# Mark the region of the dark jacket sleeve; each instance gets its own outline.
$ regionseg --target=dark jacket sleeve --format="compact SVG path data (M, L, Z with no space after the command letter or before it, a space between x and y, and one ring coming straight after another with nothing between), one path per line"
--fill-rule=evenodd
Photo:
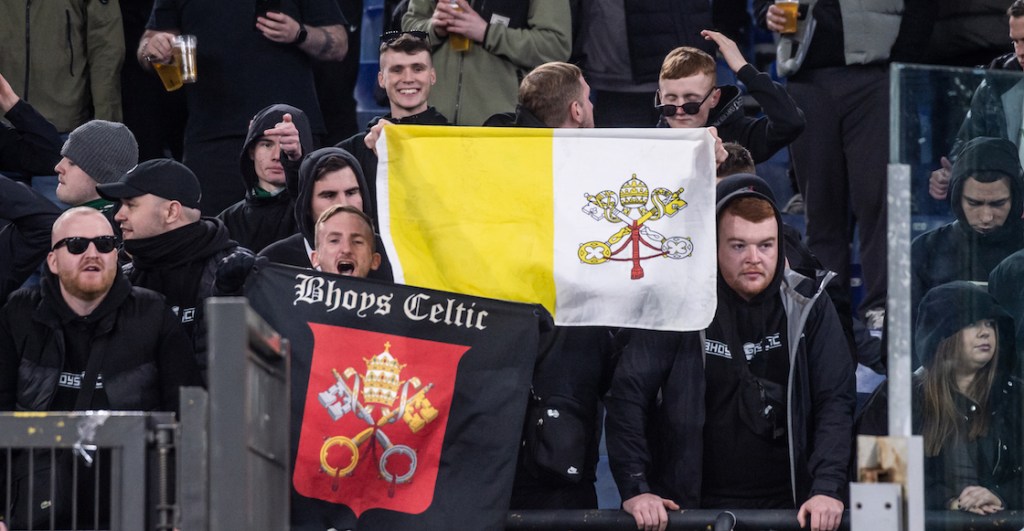
M635 331L624 349L611 381L611 385L605 401L607 413L605 424L610 468L622 500L626 500L643 493L653 492L651 473L653 466L652 446L656 443L648 439L651 423L655 421L658 396L672 368L675 353L679 347L679 334L649 331Z
M20 362L20 356L11 331L11 323L8 318L11 308L7 304L0 312L0 412L11 411L15 410L18 373Z
M762 29L767 30L766 21L766 14L769 6L773 4L773 0L754 0L753 5L754 25Z
M912 328L916 322L918 305L921 299L929 288L927 278L927 268L930 261L928 233L921 235L914 239L911 246L911 303ZM912 366L917 367L919 364L915 359Z
M843 494L847 488L849 467L853 449L853 418L856 402L855 370L838 317L829 298L824 294L816 301L804 330L809 370L812 412L810 437L811 443L807 465L811 480L809 496L821 494L843 500Z
M56 206L44 197L25 185L0 176L0 219L8 220L10 224L0 229L0 302L5 301L8 295L23 283L39 265L48 252L52 225L61 212Z
M157 362L159 373L161 405L163 410L179 412L179 406L180 386L203 386L203 382L191 343L181 328L176 317L169 308L164 308L163 318L160 328L160 349L157 355Z
M0 171L9 171L22 173L28 176L37 175L52 175L56 164L60 161L62 142L58 132L52 124L30 105L22 99L4 115L14 128L0 124Z
M764 162L781 149L787 146L801 134L806 124L804 114L782 85L773 81L768 74L760 71L748 64L741 68L737 74L737 78L746 85L748 92L761 106L765 116L746 122L745 128L740 137L740 143L750 151L755 163Z
M1004 506L1010 510L1022 510L1024 502L1024 445L1019 444L1024 416L1024 401L1021 393L1024 383L1019 378L1011 377L1005 385L998 385L998 380L993 385L992 394L998 394L991 400L997 404L988 437L996 437L995 444L996 460L998 464L991 478L981 482L982 486L988 488L1004 502ZM1001 444L1009 440L1012 444Z
M1001 138L1007 138L1006 131L1006 120L1002 103L1001 95L1008 87L1002 84L1000 79L991 78L985 80L979 85L971 99L970 109L959 129L953 145L949 150L949 160L955 162L966 143L974 138L985 136Z
M890 54L891 62L923 63L935 22L937 10L932 2L928 0L904 0L904 13L902 18L899 32Z

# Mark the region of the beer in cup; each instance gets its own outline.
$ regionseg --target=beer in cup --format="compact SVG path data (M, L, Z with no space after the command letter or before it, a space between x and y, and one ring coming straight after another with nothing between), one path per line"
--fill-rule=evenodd
M153 68L155 69L161 80L166 91L174 91L182 88L182 81L180 67L174 61L173 57L171 63L155 62L152 63ZM178 50L175 48L175 52Z
M796 33L799 7L799 0L775 0L775 5L784 11L785 18L785 22L782 29L780 31L781 34L791 34Z
M466 36L459 34L449 33L449 43L453 51L464 52L469 50L470 46L470 40ZM451 8L457 11L462 11L461 7L458 5L457 0L451 0L450 3Z
M170 63L154 62L153 66L167 91L174 91L180 89L184 83L193 83L197 81L196 58L196 37L192 35L180 35L173 38L172 58Z

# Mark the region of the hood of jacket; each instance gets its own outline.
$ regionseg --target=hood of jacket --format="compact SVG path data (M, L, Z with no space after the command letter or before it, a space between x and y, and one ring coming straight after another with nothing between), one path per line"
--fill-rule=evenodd
M719 102L715 107L711 109L706 126L708 127L712 126L719 127L725 124L737 120L744 115L743 104L743 97L738 87L731 85L718 86L721 92Z
M1012 318L986 290L969 281L954 281L933 288L921 299L914 336L914 353L924 367L930 367L940 342L954 335L964 327L983 319L991 319L995 321L998 334L999 369L1007 373L1013 370L1016 364L1016 356L1014 322Z
M297 183L288 183L289 190L296 190L295 220L300 233L305 237L308 242L313 242L315 233L315 220L312 216L310 209L312 199L316 173L327 159L333 155L344 159L355 174L363 201L363 211L373 219L376 219L375 208L365 178L358 160L350 153L343 149L335 147L325 147L310 153L304 158L298 172Z
M961 229L983 242L984 240L998 241L1019 235L1021 228L1021 218L1024 211L1024 176L1021 169L1017 147L1007 139L988 137L979 137L971 140L965 144L951 171L950 184L950 207L956 218ZM1010 180L1011 209L1003 225L997 229L985 234L978 233L971 228L965 216L962 205L962 197L964 185L967 179L978 175L983 174L979 182L992 182L992 175L1005 175Z
M57 275L53 273L47 268L43 268L40 277L40 284L41 304L36 308L35 318L53 328L58 328L62 324L74 321L104 323L104 328L99 332L107 332L112 324L111 320L105 318L115 313L130 293L132 286L128 279L118 270L110 288L100 303L89 315L79 316L69 307L60 288L60 281Z
M308 117L302 110L287 104L274 104L263 109L254 115L248 129L247 135L239 157L240 172L245 188L247 198L252 198L254 189L257 185L258 179L255 169L254 162L250 154L250 150L263 135L265 130L274 128L276 124L282 121L285 114L291 114L293 123L298 131L303 154L310 152L314 148L313 136Z
M988 291L1005 310L1012 316L1024 316L1024 249L1010 255L991 271L988 281ZM1017 330L1016 339L1018 345L1024 345L1024 319L1019 321L1015 320Z
M781 214L775 203L773 193L769 185L761 178L752 174L737 174L723 179L716 187L716 217L720 217L725 207L732 202L743 197L753 197L767 201L772 207L778 228L777 245L778 252L774 275L769 285L759 294L747 301L742 298L726 284L719 268L718 277L719 293L727 295L737 303L759 304L768 298L778 293L785 273L785 239Z

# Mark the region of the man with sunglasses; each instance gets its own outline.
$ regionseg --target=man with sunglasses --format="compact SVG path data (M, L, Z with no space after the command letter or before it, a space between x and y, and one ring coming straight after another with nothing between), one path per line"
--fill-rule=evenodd
M705 30L700 33L704 38L717 44L728 65L747 88L748 93L761 105L765 116L755 118L746 116L743 104L743 96L737 87L732 85L716 86L716 61L711 55L692 47L680 47L669 53L662 64L655 104L662 116L657 126L678 128L717 127L719 137L725 142L736 142L749 150L755 163L762 163L797 138L803 130L805 123L803 113L781 85L772 81L770 76L749 65L734 42L718 32Z
M201 378L188 339L158 293L133 286L118 270L116 242L109 220L91 207L75 207L62 214L52 226L51 246L40 285L15 292L0 312L0 411L72 411L95 410L177 411L180 386L201 385ZM31 522L48 526L51 506L59 529L71 526L72 454L58 452L53 475L36 473L34 494L45 493L46 498L36 498L35 506L47 508L29 513L22 502L0 509L13 529L19 529ZM93 495L104 489L95 489L95 468L78 465L78 522L92 522ZM28 494L27 482L15 482L11 498L5 498L0 481L0 499L24 500ZM28 453L21 453L13 458L13 478L27 471ZM55 497L50 498L50 477L55 477ZM0 464L0 477L6 474L6 462ZM101 514L98 519L104 523L109 515Z
M225 225L216 218L200 217L200 184L194 173L184 165L170 159L154 159L140 164L116 182L99 185L97 189L101 196L122 203L114 219L120 224L124 240L124 251L132 259L124 267L124 272L133 285L149 288L164 295L167 303L177 315L185 332L192 341L198 363L205 377L206 359L206 329L203 317L203 302L213 294L217 268L221 260L235 252L253 254L232 240Z
M368 200L376 202L376 174L378 161L375 151L375 144L382 128L386 124L449 125L447 118L427 103L437 78L426 33L419 31L400 32L393 31L381 35L378 84L386 92L390 107L390 112L371 121L367 129L337 144L341 148L352 154L360 164L368 186Z

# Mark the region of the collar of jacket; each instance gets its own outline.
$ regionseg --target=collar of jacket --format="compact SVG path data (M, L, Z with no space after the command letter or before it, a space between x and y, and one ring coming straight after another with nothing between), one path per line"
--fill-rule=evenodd
M42 323L51 329L60 329L67 319L61 314L65 312L72 313L67 305L60 290L57 277L49 272L45 272L41 280L40 291L41 296L40 301L33 313L33 320ZM96 335L110 333L116 321L117 308L121 306L131 293L131 284L124 275L118 272L110 289L102 302L91 314L78 318L96 321Z

